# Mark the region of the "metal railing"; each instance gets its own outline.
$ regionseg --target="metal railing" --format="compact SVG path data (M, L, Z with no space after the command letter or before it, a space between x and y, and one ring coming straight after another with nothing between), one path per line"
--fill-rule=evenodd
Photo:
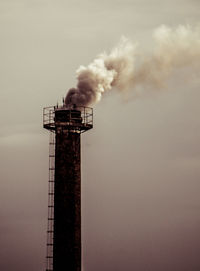
M57 126L61 126L67 129L74 130L81 133L86 131L92 128L93 126L93 109L89 107L80 106L76 106L74 105L69 107L69 106L64 105L62 106L55 106L47 107L43 109L43 127L49 130L55 130ZM55 120L55 115L59 113L60 112L62 112L64 118L60 120ZM79 113L81 114L76 115L75 112Z

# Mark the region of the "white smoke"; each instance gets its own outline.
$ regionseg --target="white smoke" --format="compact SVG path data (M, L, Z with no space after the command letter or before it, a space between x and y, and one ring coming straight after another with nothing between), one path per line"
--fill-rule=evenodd
M192 28L191 26L187 25L185 26L181 25L174 29L173 29L163 25L153 31L153 35L154 45L152 53L147 56L143 53L138 53L139 48L136 43L133 43L125 37L122 37L118 45L108 54L104 53L100 55L90 64L86 67L81 65L77 71L77 87L69 90L65 99L66 104L90 105L100 101L103 93L110 90L115 87L121 91L128 90L133 90L139 85L145 88L150 85L154 87L161 87L172 72L183 67L194 67L200 70L200 31L199 27Z

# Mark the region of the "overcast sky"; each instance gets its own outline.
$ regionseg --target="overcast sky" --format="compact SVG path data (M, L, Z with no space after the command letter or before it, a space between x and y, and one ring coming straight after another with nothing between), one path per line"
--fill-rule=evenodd
M82 193L83 267L85 271L122 271L126 270L145 271L200 271L200 143L200 109L199 105L200 93L200 80L187 70L190 80L178 72L168 80L165 90L145 92L138 99L121 97L116 90L104 96L101 102L94 107L94 129L82 135ZM87 65L101 52L110 50L119 40L122 35L140 43L141 47L147 50L152 47L152 30L163 24L173 27L183 24L198 25L200 15L200 2L196 0L108 0L94 1L84 0L56 0L0 0L0 75L0 112L1 116L0 147L0 271L40 271L45 270L47 212L48 156L48 132L42 128L42 108L61 101L67 90L76 84L75 70L82 64Z

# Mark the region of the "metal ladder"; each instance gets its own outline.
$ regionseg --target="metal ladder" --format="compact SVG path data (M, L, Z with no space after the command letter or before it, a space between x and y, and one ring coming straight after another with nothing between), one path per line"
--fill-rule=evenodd
M47 239L46 258L46 271L53 271L53 245L54 222L54 194L55 174L55 133L54 131L50 131L49 148L49 173L48 192L48 215L47 234Z

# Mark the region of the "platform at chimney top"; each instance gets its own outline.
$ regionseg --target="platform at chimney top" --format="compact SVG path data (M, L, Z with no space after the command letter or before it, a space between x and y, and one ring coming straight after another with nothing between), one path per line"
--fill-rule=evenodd
M58 127L62 127L63 129L78 133L82 133L88 130L93 128L93 108L82 106L78 106L74 105L68 106L64 105L60 106L56 105L58 106L53 106L47 107L43 109L43 127L48 130L55 131Z

